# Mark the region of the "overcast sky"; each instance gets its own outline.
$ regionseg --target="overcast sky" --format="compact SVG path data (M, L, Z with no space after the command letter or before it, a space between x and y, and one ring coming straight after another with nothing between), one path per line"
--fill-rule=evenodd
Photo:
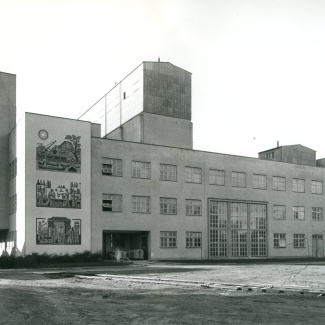
M143 61L168 61L192 73L192 121L194 125L194 149L238 155L256 157L258 152L275 147L278 140L280 145L301 144L317 151L317 158L325 157L324 133L325 83L325 1L271 0L242 1L218 0L67 0L0 0L0 71L17 74L17 103L18 117L26 111L70 118L77 118L123 78Z

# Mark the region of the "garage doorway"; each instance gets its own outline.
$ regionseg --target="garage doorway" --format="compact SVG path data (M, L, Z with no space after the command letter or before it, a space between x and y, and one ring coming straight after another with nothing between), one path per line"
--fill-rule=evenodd
M148 260L149 252L149 246L148 242L149 238L149 232L143 231L103 231L103 255L104 259L111 260L116 259L117 251L122 251L123 255L132 260Z

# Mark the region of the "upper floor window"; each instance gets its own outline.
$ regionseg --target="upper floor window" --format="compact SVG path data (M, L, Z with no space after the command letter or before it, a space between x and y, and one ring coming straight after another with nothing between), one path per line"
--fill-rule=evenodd
M294 234L293 237L294 244L294 248L304 248L305 246L305 235L303 234Z
M160 198L160 213L163 214L177 214L177 200L173 198Z
M253 188L256 189L266 189L267 187L267 179L265 175L263 175L253 174Z
M194 215L194 216L198 215L202 215L202 204L201 200L186 200L186 215L190 215L188 216Z
M201 247L202 245L202 233L200 232L186 232L186 247Z
M201 183L202 181L202 172L201 168L189 167L185 167L185 182L190 183Z
M311 193L316 194L323 194L323 182L321 181L313 181L312 179L311 184Z
M305 192L305 180L301 179L294 179L293 178L292 183L293 192Z
M117 176L121 177L122 175L122 160L120 159L107 158L103 158L102 161L102 174L105 175L113 176Z
M9 165L9 180L11 180L17 176L17 158L15 158Z
M222 170L209 169L209 184L212 185L218 185L222 186L225 185L225 172Z
M273 190L284 191L286 190L286 181L285 177L281 177L275 176L273 178Z
M144 196L132 196L132 212L145 213L150 213L150 197Z
M160 180L167 181L177 181L177 166L174 165L160 164Z
M246 173L240 172L232 172L232 186L235 187L246 187Z
M272 152L266 153L266 159L269 160L273 160L275 157L275 152L274 151Z
M323 208L317 207L312 207L312 220L319 221L323 220Z
M104 211L121 212L122 210L122 195L112 194L103 194L102 197L102 210Z
M293 215L294 219L303 220L305 219L305 208L301 206L293 206Z
M274 247L276 247L285 248L286 246L286 234L284 233L274 233Z
M150 163L146 162L136 161L132 161L132 177L135 178L150 179L151 175L151 170Z
M286 219L286 206L282 205L274 205L273 208L273 218L276 219Z

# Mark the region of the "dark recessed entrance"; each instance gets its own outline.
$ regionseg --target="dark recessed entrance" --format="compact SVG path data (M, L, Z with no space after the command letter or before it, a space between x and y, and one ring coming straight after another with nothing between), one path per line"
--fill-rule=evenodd
M120 256L121 254L132 260L147 260L149 255L148 248L149 232L143 231L103 231L103 257L108 260L115 259L118 255Z

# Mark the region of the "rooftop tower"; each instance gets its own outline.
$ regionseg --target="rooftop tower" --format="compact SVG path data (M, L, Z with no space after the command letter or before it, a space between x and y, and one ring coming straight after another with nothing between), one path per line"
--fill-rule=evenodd
M78 119L80 119L101 124L101 136L112 139L162 145L192 149L193 145L191 114L191 73L180 68L168 62L143 62L125 78L117 84L95 104Z

